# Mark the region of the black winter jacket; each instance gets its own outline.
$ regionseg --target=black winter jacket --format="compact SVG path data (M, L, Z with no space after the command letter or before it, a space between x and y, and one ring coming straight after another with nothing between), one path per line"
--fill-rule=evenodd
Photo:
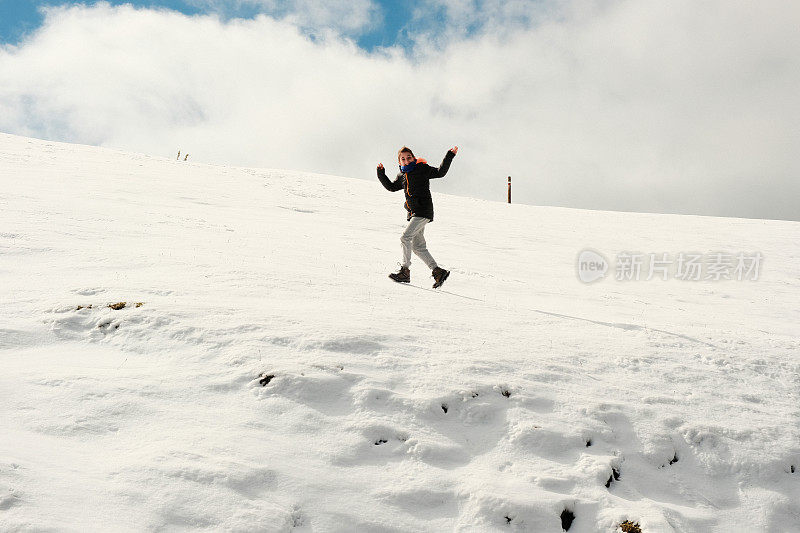
M378 168L377 172L378 178L383 186L391 192L404 189L405 195L405 207L408 213L407 221L416 216L428 218L432 222L434 214L433 205L430 189L429 180L445 176L455 155L452 151L448 151L439 168L433 167L425 163L418 162L412 171L405 173L400 172L394 182L389 181L383 168Z

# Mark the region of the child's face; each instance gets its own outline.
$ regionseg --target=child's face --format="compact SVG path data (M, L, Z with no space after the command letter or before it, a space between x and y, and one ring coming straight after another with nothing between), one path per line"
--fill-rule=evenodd
M406 152L402 152L399 157L399 161L402 166L405 166L410 164L415 161L415 160L414 156L410 153Z

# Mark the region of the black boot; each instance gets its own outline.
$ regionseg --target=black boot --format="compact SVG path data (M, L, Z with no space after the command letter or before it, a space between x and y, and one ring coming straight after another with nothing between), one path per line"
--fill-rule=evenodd
M408 267L402 266L399 271L400 272L388 274L390 278L397 282L404 283L410 283L410 271Z
M433 279L434 277L435 283L433 284L433 288L437 288L441 286L450 274L450 271L441 268L437 266L433 269L432 274Z

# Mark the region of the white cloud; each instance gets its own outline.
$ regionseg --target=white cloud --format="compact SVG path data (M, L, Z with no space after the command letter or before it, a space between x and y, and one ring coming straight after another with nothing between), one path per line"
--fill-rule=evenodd
M186 0L192 5L217 14L225 18L234 17L245 9L251 10L293 23L307 31L328 32L332 30L338 33L353 36L357 35L382 22L381 9L373 0L327 0L323 3L316 0Z
M288 19L294 21L301 26L319 29L330 28L335 28L346 33L357 34L381 22L378 6L369 0L349 0L334 2L320 2L316 0L296 0L292 3L293 9Z
M501 32L507 14L484 4L464 4L469 16L496 11L473 37L424 32L412 58L396 48L371 55L329 32L312 43L291 18L222 21L217 18L104 5L49 9L43 28L18 47L0 51L0 131L170 155L180 147L198 161L303 169L372 179L377 161L392 167L396 148L406 143L434 162L454 143L462 147L450 176L436 185L436 190L503 199L507 174L515 176L515 198L523 202L593 208L800 219L799 103L800 75L800 13L792 2L702 2L614 1L601 4L578 1L548 8ZM519 1L509 14L535 9Z

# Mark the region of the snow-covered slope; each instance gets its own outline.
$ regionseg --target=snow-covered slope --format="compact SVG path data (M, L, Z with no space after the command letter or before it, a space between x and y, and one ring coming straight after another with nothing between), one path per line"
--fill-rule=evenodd
M453 274L441 290L430 290L430 273L415 259L411 286L393 284L385 275L398 267L400 234L405 222L401 193L389 194L375 181L282 171L217 167L0 134L0 530L193 531L562 531L562 512L575 513L569 532L613 531L626 519L646 531L800 531L800 223L590 211L513 205L435 194L436 220L425 230L430 251ZM586 285L576 277L576 256L589 247L612 259L619 253L759 252L765 256L758 281L615 281L614 277ZM460 179L458 157L446 179ZM106 305L127 302L119 311Z

